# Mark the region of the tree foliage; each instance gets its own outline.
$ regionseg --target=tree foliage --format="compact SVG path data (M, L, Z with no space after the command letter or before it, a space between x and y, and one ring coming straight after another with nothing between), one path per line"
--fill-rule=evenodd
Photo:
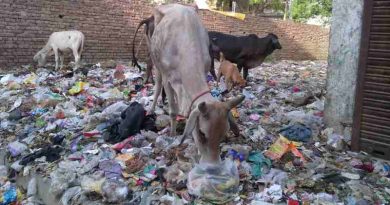
M252 12L250 13L263 13L265 9L270 9L276 11L284 11L285 0L236 0L236 2L239 8L237 9L241 12L246 13ZM217 5L221 8L222 4L224 9L231 9L232 3L233 0L217 0Z
M332 7L332 0L212 0L207 0L210 6L215 6L219 9L224 10L232 10L233 1L237 3L238 8L236 8L236 12L259 14L264 13L265 10L271 10L276 13L286 13L286 16L291 16L294 20L303 22L310 18L317 16L327 17L331 17ZM195 0L150 0L153 1L158 1L164 3L172 3L176 2L187 3L193 3Z
M293 19L299 21L304 21L312 17L317 16L330 17L332 12L332 0L293 0L292 5L291 14Z

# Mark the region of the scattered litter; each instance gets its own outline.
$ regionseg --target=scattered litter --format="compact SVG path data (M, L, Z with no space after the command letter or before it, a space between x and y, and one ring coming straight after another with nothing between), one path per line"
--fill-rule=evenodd
M154 115L146 115L152 103L153 85L142 85L143 73L125 63L111 60L85 66L89 73L64 73L41 68L31 73L25 72L3 75L0 80L0 133L9 166L0 166L0 204L46 204L39 197L40 189L37 177L49 178L49 192L65 205L78 204L189 204L226 203L239 205L246 204L260 205L277 203L293 205L302 204L390 204L390 166L388 162L375 159L364 153L349 152L349 138L346 133L337 133L323 124L326 62L314 61L282 61L275 63L263 63L261 68L251 69L247 87L227 92L223 80L219 85L208 76L208 82L212 96L221 101L243 93L246 99L242 104L230 111L240 130L240 136L234 138L231 131L220 145L222 164L218 166L199 164L198 150L190 137L183 145L178 145L178 137L168 136L171 121L167 105L159 102ZM37 176L28 183L27 190L15 184L20 176ZM185 120L180 120L177 131L181 135Z

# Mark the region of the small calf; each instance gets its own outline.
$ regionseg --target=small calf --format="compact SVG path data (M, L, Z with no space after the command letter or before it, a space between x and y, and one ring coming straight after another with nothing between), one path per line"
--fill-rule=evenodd
M236 65L225 59L225 58L222 52L220 52L220 66L217 78L217 83L219 83L222 75L225 77L225 83L229 92L230 92L235 85L239 85L241 87L245 87L246 85L246 80L245 80L242 78Z
M81 54L83 49L85 38L83 33L79 31L73 30L75 31L67 31L55 32L51 34L48 41L44 47L34 56L33 60L38 63L39 66L45 66L47 57L50 56L55 55L55 61L56 63L55 70L57 70L59 65L59 57L61 62L60 68L63 69L64 53L70 49L73 53L75 60L75 67L73 70L77 70L80 62Z

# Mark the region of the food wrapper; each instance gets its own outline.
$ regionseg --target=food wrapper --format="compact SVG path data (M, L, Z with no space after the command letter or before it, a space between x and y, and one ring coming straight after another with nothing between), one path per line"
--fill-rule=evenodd
M38 76L34 73L32 73L28 75L26 79L23 80L24 84L30 84L34 85L38 83L36 81Z
M264 155L273 160L277 160L281 158L283 155L289 151L291 151L295 156L300 157L303 162L307 162L306 161L301 153L298 151L297 146L299 146L302 144L297 142L291 141L281 135L280 135L279 139L272 145L270 147L265 153Z
M239 177L237 168L234 162L230 159L227 159L219 165L210 165L198 164L191 170L189 174L187 187L190 194L203 198L215 204L224 204L233 199L239 190Z
M76 82L76 84L69 90L69 94L74 95L79 93L83 91L85 86L87 86L87 83L83 82Z

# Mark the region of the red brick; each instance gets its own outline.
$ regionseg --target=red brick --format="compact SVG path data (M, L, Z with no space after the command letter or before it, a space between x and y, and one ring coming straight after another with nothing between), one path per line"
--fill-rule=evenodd
M0 4L0 11L1 23L0 38L2 57L0 63L0 68L7 68L31 62L33 56L45 43L51 32L75 28L83 32L87 38L82 59L90 63L111 59L131 60L132 37L139 21L150 16L153 6L149 4L149 0L136 0L130 1L126 0L78 1L72 2L44 0L19 1L9 0L2 0ZM311 59L327 59L329 30L316 26L305 25L292 22L256 17L248 15L245 21L239 20L208 11L200 11L199 13L207 29L238 35L253 33L263 36L270 32L277 34L284 49L276 53L274 57L278 59L306 60ZM147 55L146 43L142 42L139 53L139 59L144 60ZM136 42L138 47L142 32L140 32ZM59 14L64 14L63 19L59 18Z

